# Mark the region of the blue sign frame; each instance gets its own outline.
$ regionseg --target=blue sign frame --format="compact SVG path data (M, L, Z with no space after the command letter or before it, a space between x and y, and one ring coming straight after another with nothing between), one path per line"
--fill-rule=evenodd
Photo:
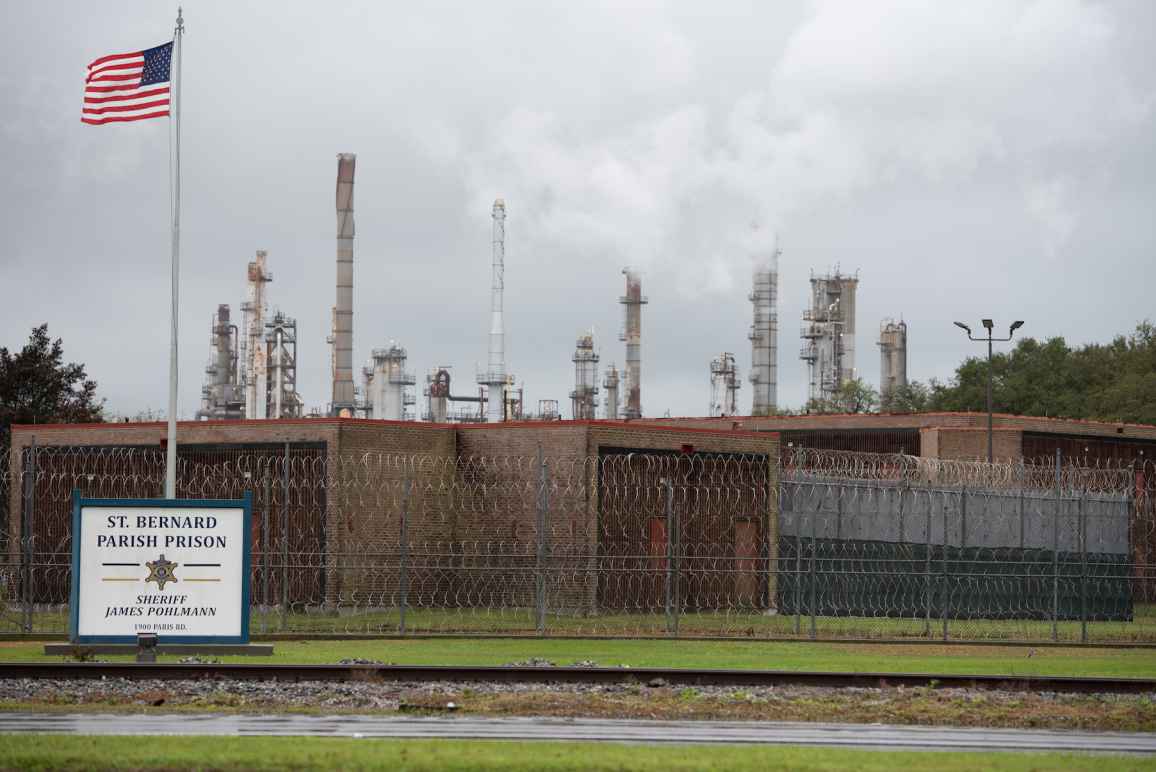
M72 537L72 578L71 582L69 639L74 643L136 643L136 636L78 635L78 622L81 587L79 570L82 539L81 508L88 506L119 507L145 507L165 509L182 508L243 509L243 526L241 608L241 633L237 636L198 636L158 635L158 644L246 644L250 642L250 601L252 533L252 493L247 491L240 500L176 499L98 499L82 498L79 489L73 490Z

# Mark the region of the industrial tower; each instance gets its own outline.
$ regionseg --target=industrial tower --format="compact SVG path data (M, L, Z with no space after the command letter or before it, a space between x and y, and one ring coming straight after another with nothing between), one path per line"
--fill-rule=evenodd
M240 380L244 391L244 417L248 419L263 419L267 417L267 354L264 342L265 334L265 314L266 310L265 285L273 281L273 275L266 270L267 254L266 250L257 250L254 261L249 262L247 269L247 300L242 304L244 337L241 345L243 366Z
M493 224L492 237L492 278L491 325L489 337L489 357L487 370L477 376L478 383L486 386L487 418L488 422L500 422L505 420L506 386L513 381L513 377L507 374L505 361L503 303L504 281L505 227L506 211L504 200L500 198L495 200L492 211Z
M202 390L202 404L196 415L198 419L220 420L242 418L244 405L237 388L237 345L238 329L230 321L230 305L224 304L218 306L211 327L211 344L213 355L205 369L206 380Z
M578 337L575 352L572 359L575 365L575 388L570 394L572 402L572 415L574 420L588 420L596 418L597 396L598 392L597 367L599 356L594 349L593 331L584 333Z
M739 377L734 355L729 352L725 352L712 361L710 366L711 376L711 396L709 414L712 417L732 416L738 414L738 403L737 394L741 384Z
M803 312L801 359L809 364L809 401L816 403L831 402L836 398L842 385L855 378L855 299L859 277L844 276L836 269L834 273L817 277L811 274L811 306Z
M336 275L336 303L333 310L331 345L332 343L332 385L331 414L337 416L352 416L356 408L356 402L353 371L352 315L353 273L353 242L354 234L353 193L356 155L348 153L338 154L338 168L336 194L337 236Z
M612 362L607 370L603 382L603 386L605 390L604 413L604 417L609 420L617 420L619 417L619 387L620 381L619 372Z
M407 420L406 407L415 404L415 398L410 388L416 385L416 375L406 371L407 351L391 340L387 348L372 350L372 367L368 369L365 394L369 416L374 419L395 420Z
M892 318L881 322L879 344L881 356L880 401L885 410L897 390L907 386L907 327L903 319L896 323Z
M625 387L626 395L623 417L627 419L636 419L641 417L640 381L641 365L641 307L649 301L641 293L641 281L639 275L629 268L624 268L622 272L626 278L626 294L620 298L620 303L624 305L624 328L619 338L626 343Z
M752 345L751 369L749 379L752 385L752 416L769 415L777 409L777 344L778 330L777 317L778 265L781 252L776 239L770 253L757 256L753 280L753 289L749 296L753 309L753 320L748 337Z
M297 391L296 377L297 369L297 321L277 311L269 322L265 323L265 362L267 369L267 393L261 392L261 399L267 403L266 414L268 418L296 418L302 415L303 403Z

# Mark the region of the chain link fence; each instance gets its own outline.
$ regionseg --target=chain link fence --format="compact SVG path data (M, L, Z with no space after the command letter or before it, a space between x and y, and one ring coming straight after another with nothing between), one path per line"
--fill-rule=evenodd
M253 498L251 580L253 634L430 634L1056 641L1079 642L1156 641L1153 465L1115 467L1054 461L994 465L884 454L790 450L783 456L611 451L592 457L500 457L333 453L321 442L257 445L180 447L177 494L183 498ZM163 490L164 455L157 447L32 447L0 452L0 539L0 634L33 636L66 632L71 569L71 500L73 489L93 498L153 498Z

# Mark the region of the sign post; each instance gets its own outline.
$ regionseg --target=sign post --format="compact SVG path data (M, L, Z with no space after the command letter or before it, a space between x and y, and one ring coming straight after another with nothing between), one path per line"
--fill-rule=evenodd
M139 634L156 634L159 644L247 644L249 640L250 605L251 493L240 500L85 499L75 490L73 500L73 550L70 631L71 643L135 643Z

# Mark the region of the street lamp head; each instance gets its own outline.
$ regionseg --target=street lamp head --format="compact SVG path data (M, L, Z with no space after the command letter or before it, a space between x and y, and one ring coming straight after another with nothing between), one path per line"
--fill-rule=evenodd
M1017 320L1012 323L1009 330L1009 334L1013 334L1018 329L1023 326L1024 322L1021 320Z
M981 322L984 328L990 331L993 329L993 319L982 319Z
M970 336L971 332L969 327L963 323L955 320L954 325L966 331Z

